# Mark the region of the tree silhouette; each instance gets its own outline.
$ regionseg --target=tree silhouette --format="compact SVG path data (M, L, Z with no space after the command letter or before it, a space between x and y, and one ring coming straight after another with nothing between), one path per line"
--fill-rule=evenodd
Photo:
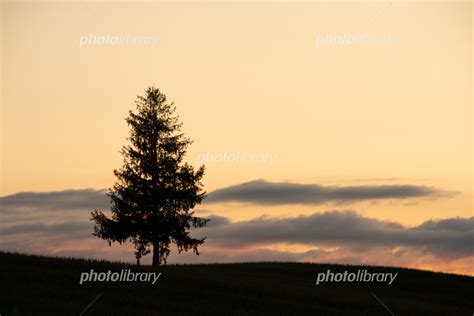
M110 247L113 242L123 243L129 240L135 245L137 264L140 264L140 258L150 252L150 245L153 249L152 265L157 266L166 262L172 242L176 244L178 252L192 250L199 256L198 246L204 243L205 238L200 239L192 238L189 234L191 227L197 228L205 226L209 220L193 216L193 209L196 204L200 204L205 197L201 181L204 174L204 165L195 172L193 167L183 161L187 148L192 142L180 132L182 124L178 122L178 116L173 115L176 109L173 103L166 103L166 96L153 86L146 90L146 96L139 96L136 102L137 114L130 111L126 121L131 128L129 140L131 145L124 146L121 152L124 159L122 168L114 171L117 181L107 194L111 199L111 219L97 209L91 213L91 220L95 222L94 235L109 242Z

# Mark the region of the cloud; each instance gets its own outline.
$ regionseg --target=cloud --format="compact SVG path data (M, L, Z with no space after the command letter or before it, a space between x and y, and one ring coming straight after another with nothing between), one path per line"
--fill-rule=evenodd
M201 232L208 237L208 242L220 247L235 248L279 243L302 244L314 246L333 246L392 247L402 246L416 248L442 256L453 256L460 257L474 255L473 247L474 217L439 220L430 220L418 226L410 228L405 227L398 223L368 218L351 211L332 211L323 213L317 213L307 216L301 216L289 218L259 218L247 221L233 222L226 222L221 219L220 224L210 228L206 228Z
M268 182L261 179L252 181L216 190L210 193L208 197L205 201L209 203L224 202L234 202L251 203L261 205L309 204L314 205L330 202L340 203L357 202L367 200L390 199L401 199L436 196L445 193L430 187L410 185L388 185L344 186L324 186L316 184L276 183Z
M287 218L261 217L250 220L233 222L228 218L212 214L203 216L211 219L207 227L192 232L193 236L208 236L199 257L189 254L177 255L173 252L169 262L191 263L204 262L275 261L300 261L366 264L384 264L433 269L456 272L474 273L469 266L469 258L473 259L474 217L464 218L431 219L414 227L406 227L396 222L365 217L353 211L331 211ZM91 209L109 209L109 200L104 191L87 189L37 193L25 192L1 197L0 249L11 251L115 260L134 262L131 244L108 246L106 242L92 236L93 225L89 219ZM340 187L334 187L340 196ZM366 188L362 186L344 188ZM151 260L149 256L143 261Z
M61 236L61 238L69 240L75 240L81 238L86 238L90 236L93 232L92 225L84 221L69 221L71 222L55 223L31 223L7 226L8 227L2 227L1 232L1 236L6 236L20 234L40 234L44 236L52 236L57 237Z
M395 265L408 267L434 269L462 273L474 273L467 263L474 258L473 243L474 218L453 218L427 221L415 227L405 227L399 223L368 218L351 211L332 211L323 213L287 218L262 217L247 221L231 222L228 218L214 215L210 216L211 221L207 227L191 234L207 235L208 239L201 249L201 255L197 257L190 253L177 254L173 251L169 263L202 263L256 261L298 261L361 264ZM39 254L83 257L134 262L131 244L107 246L106 242L92 236L92 223L85 218L81 221L49 222L53 219L48 216L40 222L10 225L2 223L0 227L0 249L5 250ZM286 250L276 250L273 245L284 244ZM150 260L149 256L144 259L145 264ZM302 246L308 250L300 251Z
M381 199L399 199L434 196L446 193L429 187L409 185L350 186L323 186L315 184L273 183L262 180L255 180L211 192L205 201L211 203L232 201L265 205L290 204L321 204L327 202L342 203ZM18 211L25 212L29 210L56 211L110 209L110 199L106 194L107 190L81 189L79 190L69 190L45 192L22 192L0 197L0 214L7 215Z
M17 210L40 209L44 210L61 211L83 209L102 209L110 207L110 199L105 195L106 190L82 189L80 190L70 190L46 192L22 192L10 195L0 197L1 213L7 213Z
M226 225L230 224L231 222L228 218L212 214L208 216L205 217L211 221L209 223L208 221L207 227L213 227L217 226Z
M214 246L235 249L246 247L261 247L265 245L281 243L306 245L312 247L324 246L379 247L410 247L441 256L451 256L460 257L474 254L472 246L473 238L474 218L452 218L437 220L429 220L416 227L404 227L399 223L364 217L352 211L333 211L303 216L284 218L262 217L247 221L233 222L228 218L216 215L204 216L211 219L207 227L195 232L208 238L206 242ZM37 239L42 242L48 240L59 243L63 240L83 240L91 236L93 226L89 219L90 211L96 208L107 207L108 201L104 190L95 190L87 189L37 193L26 192L14 194L1 198L2 208L2 221L0 225L0 234L4 240L0 246L19 238ZM319 190L334 192L328 196L360 198L362 192L371 191L366 187L331 187ZM314 190L314 186L287 184L273 184L255 180L247 185L254 187L264 186L281 190L280 198L285 199L285 187L304 187L297 193ZM395 190L383 187L376 196L387 196L389 192L396 191L398 196L419 191L406 189ZM261 198L266 199L275 193L270 194Z
M423 223L419 228L429 230L438 230L453 231L457 231L468 232L473 230L473 224L472 217L470 221L463 218L457 217L443 220L430 220Z

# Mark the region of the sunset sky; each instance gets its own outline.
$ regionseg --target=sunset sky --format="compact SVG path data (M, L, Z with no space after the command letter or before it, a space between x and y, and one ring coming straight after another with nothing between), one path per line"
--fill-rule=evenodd
M133 261L130 245L108 247L106 242L91 236L93 225L88 219L92 209L107 210L109 203L103 191L114 184L113 170L122 164L121 150L129 131L124 119L136 100L150 84L159 88L176 106L186 135L194 140L185 160L196 166L207 156L230 154L267 155L272 161L206 161L204 184L209 197L196 210L198 214L213 219L207 228L195 233L209 236L198 257L191 254L171 255L169 262L217 262L271 260L381 264L474 274L473 223L472 2L432 2L223 2L33 2L3 1L1 11L1 119L0 250ZM105 37L152 37L157 43L85 43L86 39Z

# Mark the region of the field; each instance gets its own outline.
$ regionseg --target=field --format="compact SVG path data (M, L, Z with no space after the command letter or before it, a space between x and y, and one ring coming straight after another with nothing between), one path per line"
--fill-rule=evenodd
M82 315L393 315L472 315L474 311L474 278L465 276L407 269L297 263L249 263L163 266L155 270L148 266L138 267L123 263L64 258L43 257L0 252L2 282L0 304L0 315L80 315L93 300L98 298ZM392 285L369 283L325 283L315 286L316 275L329 269L333 272L348 270L355 272L362 268L378 272L397 272L398 276ZM79 285L80 273L92 270L100 272L130 269L134 271L157 271L163 273L155 284L136 282L90 282Z

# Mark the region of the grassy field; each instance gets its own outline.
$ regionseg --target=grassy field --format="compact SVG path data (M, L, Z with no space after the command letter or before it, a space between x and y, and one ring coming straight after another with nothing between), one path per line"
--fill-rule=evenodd
M130 268L134 271L157 271L147 266L137 267L121 263L23 255L0 252L2 267L0 310L1 316L12 315L78 315L96 298L103 293L86 311L83 315L389 315L474 315L474 278L463 276L406 269L294 263L251 263L163 266L156 270L162 274L156 284L136 282L100 282L79 284L80 273L90 271L118 271L124 268ZM398 276L392 285L383 284L327 283L316 286L316 273L325 272L328 268L335 272L347 270L355 272L362 267L375 272L398 272ZM382 304L386 305L391 311L387 310Z

